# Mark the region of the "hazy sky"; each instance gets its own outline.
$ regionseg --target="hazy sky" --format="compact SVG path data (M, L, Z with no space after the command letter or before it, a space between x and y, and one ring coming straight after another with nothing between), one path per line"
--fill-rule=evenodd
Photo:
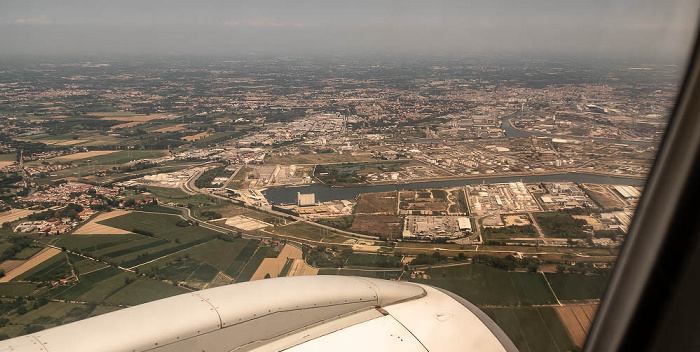
M693 0L528 0L387 0L337 0L238 1L124 0L0 0L0 55L27 55L56 56L72 55L238 55L252 53L279 55L306 55L329 54L352 55L461 55L518 54L542 56L552 55L633 57L643 60L684 56L693 40L700 2Z

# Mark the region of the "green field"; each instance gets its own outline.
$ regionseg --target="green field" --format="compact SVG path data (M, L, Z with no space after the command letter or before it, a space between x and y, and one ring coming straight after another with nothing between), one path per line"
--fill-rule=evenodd
M232 242L229 242L215 239L204 244L183 252L193 259L209 264L223 272L227 270L234 261L240 252L250 243L255 244L255 241L251 241L242 239L237 239Z
M135 267L147 262L173 254L206 242L212 239L214 237L204 237L188 243L181 244L171 243L154 248L152 252L147 251L143 251L137 254L135 253L125 256L116 259L122 258L121 265L127 267Z
M143 277L142 277L124 288L120 290L106 300L105 303L115 304L119 305L120 304L131 306L188 292L186 289L163 282Z
M78 256L70 254L69 255L70 260L77 274L86 274L93 271L107 267L108 265L104 263L97 261Z
M0 296L10 297L14 297L18 296L22 297L31 295L37 288L37 285L29 283L24 283L9 282L5 283L0 283Z
M543 276L537 273L520 273L510 272L483 265L475 264L427 269L426 273L431 277L427 279L416 279L412 281L433 285L446 289L459 295L478 306L513 306L543 304L555 304L556 300L549 289Z
M387 255L361 254L355 253L350 255L346 263L347 266L352 267L364 267L401 268L401 257Z
M87 274L78 276L80 280L76 285L63 286L59 286L49 291L49 296L56 299L90 301L99 303L114 292L125 285L125 278L130 275L119 269L112 267L107 268Z
M178 241L182 243L192 242L207 237L212 237L218 233L198 226L194 226L180 227L175 224L183 218L178 216L165 214L140 212L134 212L99 222L105 225L131 231L135 229L151 232L155 238L156 237L171 241Z
M190 196L179 188L168 188L162 187L150 186L146 189L153 195L166 202L167 202L173 199L186 199Z
M608 281L608 277L595 275L587 275L560 273L548 273L546 275L548 280L559 300L575 300L600 299L604 292Z
M84 306L80 304L67 303L61 302L50 302L36 309L29 310L25 315L14 315L10 316L10 324L24 325L27 324L39 324L48 328L56 325L56 318L60 321L62 317L66 317L74 308L83 308Z
M30 258L37 253L43 249L45 248L43 247L26 247L19 252L13 257L16 259L21 260L25 260Z
M141 238L145 238L145 236L137 235L61 235L60 238L55 245L61 247L65 247L72 251L90 253L106 248L129 242Z
M278 254L278 252L275 252L272 248L268 247L258 247L258 249L253 255L237 277L235 277L235 282L240 282L249 281L257 269L265 258L275 258Z
M131 161L145 159L157 158L168 155L168 151L164 150L126 150L99 156L91 157L91 164L100 165L114 165L123 164Z
M251 258L258 247L258 242L249 240L237 239L231 242L214 239L199 245L188 249L172 257L167 257L139 267L142 272L152 272L166 279L181 282L186 282L195 286L202 285L212 280L220 271L234 278L238 275L246 264L251 260L251 266L260 264L252 263Z
M290 269L294 261L293 259L287 259L287 260L285 263L278 276L280 277L284 277L288 275Z
M210 265L205 263L200 263L196 268L185 280L186 282L201 285L207 284L218 274L219 270L214 267Z
M229 188L236 189L240 188L243 184L242 183L245 179L245 178L248 173L249 172L253 170L254 169L244 166L236 173L236 175L235 176L227 186Z
M60 253L11 280L14 281L47 281L57 279L66 276L66 274L70 272L70 267L65 253Z
M160 213L170 214L181 215L183 210L171 208L158 205L152 205L151 204L140 207L139 210L142 211Z
M487 308L483 309L505 332L521 352L559 352L570 351L575 347L554 309L550 307L540 307L536 308Z
M249 241L239 252L231 263L224 272L227 275L233 278L237 277L243 268L258 248L258 243L255 241Z

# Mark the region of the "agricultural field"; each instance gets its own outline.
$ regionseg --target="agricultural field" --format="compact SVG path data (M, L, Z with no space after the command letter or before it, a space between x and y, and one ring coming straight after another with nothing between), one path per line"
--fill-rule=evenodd
M222 218L228 218L241 215L268 223L283 223L286 221L282 218L277 216L238 205L228 203L220 205L215 205L199 207L194 211L194 214L199 217L203 211L213 211L222 215Z
M22 273L11 279L13 281L29 281L33 282L54 280L65 277L70 271L70 267L67 256L63 253L59 253L51 256L50 259L43 260L41 263Z
M598 305L596 304L587 304L583 305L569 305L554 308L562 321L573 341L577 346L582 347L588 334L591 325L597 311Z
M584 275L564 273L546 273L547 278L558 299L562 301L587 300L599 299L603 294L607 285L608 277L596 275Z
M83 224L71 234L78 235L84 235L107 234L115 234L119 235L124 234L131 234L131 232L126 230L121 229L104 225L99 222L112 218L128 214L128 212L123 210L116 210L114 211L101 213L92 219L88 222Z
M46 160L49 162L71 162L79 160L91 158L101 156L106 156L104 155L115 153L115 151L106 150L108 151L97 151L83 152L72 154L62 156Z
M265 258L250 279L252 281L267 278L274 278L280 276L292 276L294 275L289 275L295 260L303 261L302 256L302 252L300 248L288 244L284 246L277 256L274 258Z
M48 294L50 298L57 299L75 301L87 301L100 303L127 285L127 278L134 279L135 275L113 267L106 267L106 268L88 273L79 275L80 280L76 285L63 286L59 286L50 290Z
M157 158L165 156L169 154L166 150L125 150L111 153L104 155L96 156L91 158L91 164L100 165L117 165L126 163L137 160Z
M23 297L31 295L36 291L38 287L36 284L20 282L7 282L5 283L0 283L0 297Z
M9 337L13 337L25 334L29 332L28 330L34 331L67 323L80 319L80 317L87 316L87 307L81 304L58 302L49 302L35 308L36 301L24 301L20 304L26 308L26 313L20 314L15 311L8 312L2 316L9 321L2 327L0 327L0 334L5 334Z
M371 254L364 254L354 253L350 255L346 263L349 268L364 268L371 267L378 268L376 267L385 268L402 268L401 257L391 255Z
M132 306L188 292L186 289L163 282L143 277L138 278L138 279L112 295L105 300L105 303L116 305L123 305Z
M397 192L382 192L378 193L366 193L358 195L357 203L354 210L354 214L375 214L396 215L398 203Z
M14 209L4 212L0 212L0 225L6 222L13 222L36 212L38 211L23 209Z
M140 239L144 239L145 236L133 234L115 235L92 235L88 236L82 235L67 234L59 237L55 244L57 247L64 247L69 250L76 252L90 253L91 254L103 249L123 244Z
M33 271L36 267L40 266L45 262L50 261L54 257L59 255L60 251L53 248L38 248L28 247L19 252L16 256L17 258L21 254L26 250L33 252L30 258L23 258L25 259L29 259L14 267L3 276L0 280L0 282L7 282L15 279L16 278L23 277L25 273ZM25 255L30 254L27 251Z
M225 241L214 239L178 253L146 264L139 267L141 273L161 279L185 283L186 285L196 288L206 288L216 278L220 281L233 282L248 281L265 257L276 257L277 253L267 246L262 246L255 240L236 239L232 241Z
M490 316L505 332L521 352L560 352L571 351L575 346L566 329L552 306L551 307L523 308L482 308L486 314Z
M276 258L279 252L275 252L271 247L259 247L248 262L242 269L238 276L235 278L235 282L240 282L249 281L265 258Z
M180 217L175 215L143 212L135 212L102 221L101 224L114 227L133 232L144 234L133 230L139 230L145 233L146 236L150 235L154 237L159 238L178 243L188 243L216 235L216 232L197 226L178 226L178 221L185 221Z
M412 281L429 284L446 289L459 295L478 306L513 306L551 304L555 305L556 301L543 276L538 273L510 272L478 264L425 269L425 273L430 277L426 279L413 279Z
M189 199L190 196L179 188L169 188L153 186L148 186L147 189L148 191L141 194L148 196L152 195L158 198L164 202L175 202L175 200Z

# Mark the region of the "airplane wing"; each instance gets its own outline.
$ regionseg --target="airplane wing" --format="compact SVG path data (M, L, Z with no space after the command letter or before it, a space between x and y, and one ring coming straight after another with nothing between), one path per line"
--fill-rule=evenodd
M432 286L357 277L329 276L303 276L269 279L230 285L174 296L0 342L0 351L29 352L155 351L160 352L189 351L290 351L297 352L322 351L518 351L502 330L484 313L467 301L449 292Z

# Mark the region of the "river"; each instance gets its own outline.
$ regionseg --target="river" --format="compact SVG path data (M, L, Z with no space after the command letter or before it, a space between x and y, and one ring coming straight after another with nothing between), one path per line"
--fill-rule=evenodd
M568 181L582 183L596 183L622 185L643 186L646 180L588 174L567 173L565 174L551 175L505 176L484 178L425 182L418 182L403 184L390 184L344 187L333 187L321 184L314 184L306 186L292 187L275 187L267 189L264 193L267 199L275 204L284 204L295 203L297 199L297 192L306 194L314 193L317 202L336 200L353 200L358 194L365 193L382 192L400 190L409 190L456 187L470 184L489 183L524 182L528 183L539 182L545 182Z

